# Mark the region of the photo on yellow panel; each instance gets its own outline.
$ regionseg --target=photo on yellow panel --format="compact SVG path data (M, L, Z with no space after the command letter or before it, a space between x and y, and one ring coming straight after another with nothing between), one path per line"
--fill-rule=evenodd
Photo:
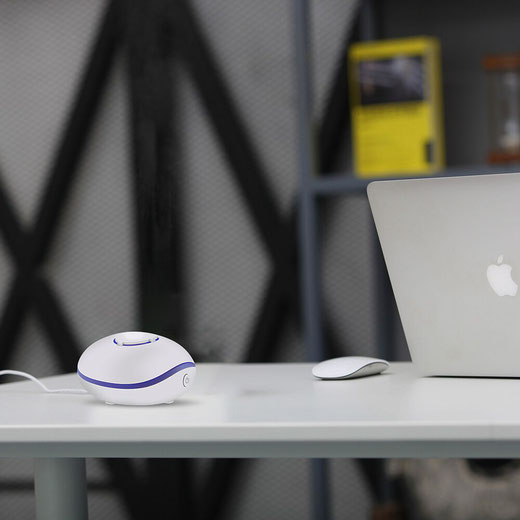
M415 37L390 40L355 43L349 50L349 75L354 167L355 174L361 177L382 177L387 176L432 174L444 168L444 147L441 70L440 63L440 46L437 39L430 37Z

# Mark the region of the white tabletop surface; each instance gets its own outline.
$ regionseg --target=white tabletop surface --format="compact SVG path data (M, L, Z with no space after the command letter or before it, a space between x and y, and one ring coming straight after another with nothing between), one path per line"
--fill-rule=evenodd
M446 456L479 457L520 457L520 379L424 378L417 375L410 363L393 363L384 374L355 380L319 381L311 375L311 364L198 364L196 381L192 389L175 404L146 407L109 406L87 395L44 394L34 383L24 381L0 385L0 456L157 457L410 457ZM75 373L44 379L47 385L55 388L80 386Z

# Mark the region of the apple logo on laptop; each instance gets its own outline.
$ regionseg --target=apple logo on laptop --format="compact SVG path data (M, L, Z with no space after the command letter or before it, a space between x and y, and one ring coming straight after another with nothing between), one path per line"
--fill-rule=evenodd
M515 296L519 287L512 278L511 275L512 267L507 264L503 264L503 255L501 254L496 261L498 265L494 264L489 265L487 269L487 278L491 287L497 295L502 296L508 295L509 296Z

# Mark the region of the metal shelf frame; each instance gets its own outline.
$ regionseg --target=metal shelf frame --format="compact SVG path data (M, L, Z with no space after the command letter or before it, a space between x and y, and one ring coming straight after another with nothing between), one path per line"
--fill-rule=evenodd
M317 137L317 126L313 116L313 84L310 6L311 0L293 0L295 83L297 99L297 163L299 186L299 204L298 221L300 288L303 340L307 361L317 362L325 358L327 351L324 344L324 313L322 305L321 275L320 218L318 205L322 198L365 194L368 184L377 179L359 178L350 173L320 173L320 141ZM395 359L394 330L394 313L393 295L378 241L374 231L374 274L377 289L375 316L377 354L386 359ZM327 464L325 460L315 460L311 462L312 514L314 520L325 520L331 518ZM472 167L451 167L437 173L435 177L505 173L520 171L520 165L477 165ZM383 465L365 465L360 460L362 468L375 487L381 500L388 500L392 494L391 483L384 477ZM375 18L371 0L361 0L362 4L359 15L361 39L375 39ZM404 178L397 175L384 176L386 180ZM432 175L421 175L416 178L434 177Z
M297 113L297 158L299 181L299 223L300 283L301 289L304 345L308 361L321 361L326 353L323 341L323 312L321 302L320 226L318 206L319 200L325 197L347 196L354 194L364 194L369 183L375 181L401 179L508 173L520 171L520 164L460 166L450 167L433 175L402 176L396 175L374 178L358 178L352 172L336 173L322 173L318 171L319 158L318 141L315 137L315 123L313 119L313 108L310 15L310 0L293 0L294 8L294 44L296 73ZM367 5L371 11L370 1L364 1L363 6ZM387 350L382 349L381 355L389 354Z
M451 167L432 175L409 176L405 177L397 175L389 175L384 177L372 178L359 178L354 176L351 172L326 174L322 176L317 176L311 180L309 188L313 195L322 197L331 196L341 196L358 193L365 193L368 185L374 181L419 178L429 178L478 175L520 172L520 164L498 165L483 165Z

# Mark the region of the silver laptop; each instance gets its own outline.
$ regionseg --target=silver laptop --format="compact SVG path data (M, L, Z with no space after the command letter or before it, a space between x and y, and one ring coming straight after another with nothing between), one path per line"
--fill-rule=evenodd
M520 377L520 246L520 173L372 182L368 187L368 196L413 363L423 374L432 375Z

